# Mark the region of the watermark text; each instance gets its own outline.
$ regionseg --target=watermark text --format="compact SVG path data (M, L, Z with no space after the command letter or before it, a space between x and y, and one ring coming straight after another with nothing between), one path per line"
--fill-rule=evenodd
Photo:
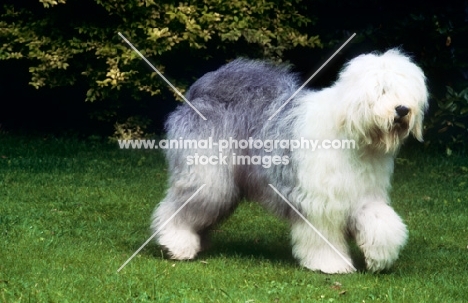
M326 139L322 140L301 138L299 139L263 140L251 138L238 140L231 137L228 139L213 140L210 136L208 139L185 139L181 138L177 139L147 140L118 140L119 147L122 149L185 149L189 150L196 149L207 150L216 149L220 152L228 150L258 150L262 149L268 153L280 149L293 151L299 149L307 149L314 151L321 149L356 149L356 144L354 140L342 139Z

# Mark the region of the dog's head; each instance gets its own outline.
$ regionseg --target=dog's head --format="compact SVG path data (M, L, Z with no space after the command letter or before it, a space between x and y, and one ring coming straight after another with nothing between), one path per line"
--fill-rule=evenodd
M393 49L381 55L369 54L359 56L349 62L340 74L335 86L340 92L342 114L341 125L347 134L358 140L360 145L387 152L393 152L397 151L402 142L411 132L418 141L422 141L422 126L424 114L428 106L428 94L425 82L425 77L421 69L417 66L406 56L397 50Z

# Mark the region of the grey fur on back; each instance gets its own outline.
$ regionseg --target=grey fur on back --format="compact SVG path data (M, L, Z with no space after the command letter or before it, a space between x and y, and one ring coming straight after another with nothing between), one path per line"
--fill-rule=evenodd
M292 123L296 118L293 109L297 105L294 99L290 101L272 121L268 121L269 116L276 112L299 87L296 76L290 72L288 67L275 65L259 61L237 59L212 72L206 74L195 82L187 92L186 97L208 120L203 120L195 111L186 104L180 105L168 118L166 125L168 139L205 140L212 136L214 142L231 137L236 140L247 139L271 140L292 139ZM267 184L271 183L288 197L293 198L296 181L295 165L291 162L287 165L276 165L266 168L261 165L233 165L231 158L232 154L254 156L289 156L290 151L286 149L275 149L269 153L262 149L244 149L224 150L223 154L228 156L228 165L186 165L187 157L196 154L210 156L219 154L217 147L213 149L167 149L166 154L169 163L170 185L167 195L153 215L153 229L155 229L190 197L203 183L207 183L207 189L202 190L177 216L172 224L179 226L189 225L201 234L209 227L230 214L242 198L258 201L278 215L292 219L296 215Z

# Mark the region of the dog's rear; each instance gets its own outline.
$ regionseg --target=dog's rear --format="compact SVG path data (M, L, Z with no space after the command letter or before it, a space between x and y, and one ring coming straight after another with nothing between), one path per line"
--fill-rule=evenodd
M158 231L158 242L167 249L173 259L192 259L201 250L207 234L207 229L229 215L243 197L264 200L265 195L271 196L266 176L270 170L251 165L240 165L233 162L232 155L243 156L263 155L264 151L235 148L219 151L218 145L211 148L171 149L165 150L169 165L170 178L168 193L153 214L152 230ZM187 99L207 118L206 122L186 104L180 106L169 116L166 125L168 139L198 140L198 141L211 139L216 144L221 140L232 138L236 140L247 140L252 137L264 139L267 120L298 87L295 75L290 73L287 67L274 65L260 61L238 59L215 71L206 74L192 85L186 95ZM226 164L206 165L187 165L187 158L195 156L216 157L227 155ZM191 196L203 184L207 184L172 220L168 220ZM269 202L274 212L290 213L286 204ZM285 138L289 136L286 124L281 135ZM279 136L276 130L274 136Z

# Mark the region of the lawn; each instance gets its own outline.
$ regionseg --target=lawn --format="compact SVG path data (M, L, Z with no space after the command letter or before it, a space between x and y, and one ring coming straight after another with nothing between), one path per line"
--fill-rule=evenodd
M277 219L252 202L244 202L231 218L214 230L212 248L191 262L178 262L166 259L154 243L148 244L121 272L116 271L150 235L148 227L152 209L162 199L166 186L167 173L164 159L159 152L138 150L119 150L117 144L112 145L93 140L63 139L51 137L35 137L0 134L0 302L289 302L468 302L468 158L455 154L451 156L425 151L422 146L406 146L397 160L392 192L393 206L404 219L410 231L409 242L392 270L381 274L372 274L364 271L349 275L327 275L302 269L292 257L287 223Z

